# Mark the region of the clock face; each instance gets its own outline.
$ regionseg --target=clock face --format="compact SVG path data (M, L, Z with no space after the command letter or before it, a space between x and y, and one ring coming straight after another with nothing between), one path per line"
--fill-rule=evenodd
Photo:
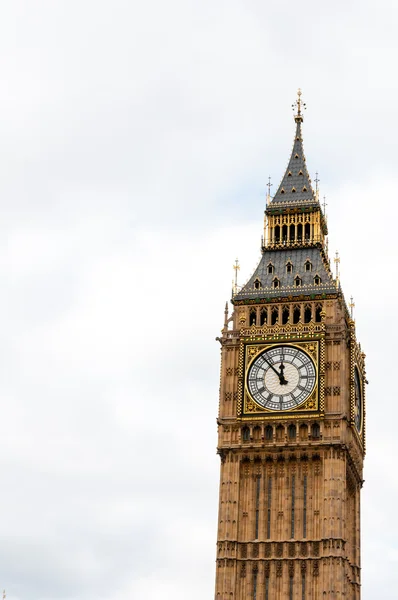
M286 345L278 345L267 349L255 357L249 366L246 383L248 391L255 402L265 409L276 411L290 410L301 405L313 391L316 381L316 371L314 363L308 354L298 347Z
M360 379L359 373L357 367L355 367L354 384L355 382L355 394L354 417L354 422L359 433L362 427L362 399Z

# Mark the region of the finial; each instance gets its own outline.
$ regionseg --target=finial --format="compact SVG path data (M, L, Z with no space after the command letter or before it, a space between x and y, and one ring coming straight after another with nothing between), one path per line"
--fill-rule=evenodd
M318 172L316 172L315 177L315 185L316 199L318 202L319 198L319 184L320 180L318 176Z
M326 196L323 196L323 204L322 202L323 209L323 213L326 219L326 207L328 204L326 202Z
M271 182L271 176L268 177L268 182L267 186L268 188L266 204L268 205L270 201L271 197L271 193L270 192L273 185Z
M338 251L336 251L336 254L334 260L336 267L336 280L338 283L339 279L339 267L340 259Z
M292 105L293 110L297 109L297 113L295 115L295 121L298 122L303 122L303 118L302 113L306 108L306 104L302 102L301 98L302 94L302 92L300 88L299 87L297 94L297 98L296 102Z
M353 310L355 306L355 304L353 300L353 296L350 297L350 301L349 305L350 309L351 319L353 319Z
M237 284L238 276L238 271L240 270L239 261L237 257L233 266L234 272L235 270L234 286L233 288L234 292L233 292L235 296L238 292L238 282Z

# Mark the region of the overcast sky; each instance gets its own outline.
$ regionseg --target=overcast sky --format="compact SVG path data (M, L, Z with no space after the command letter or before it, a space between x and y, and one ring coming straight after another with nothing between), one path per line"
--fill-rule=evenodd
M398 5L392 1L337 0L333 2L278 0L3 0L0 7L0 325L0 587L7 590L7 600L204 600L213 596L219 461L215 454L220 352L214 339L222 328L224 303L230 297L234 258L239 257L243 284L258 261L266 186L270 174L275 191L286 167L295 132L291 108L300 85L307 108L303 129L307 163L312 178L319 172L321 196L326 195L331 252L340 251L342 284L347 298L354 295L358 337L367 356L368 385L366 481L362 497L363 600L395 600L398 585L397 458L397 257L398 121L397 117Z

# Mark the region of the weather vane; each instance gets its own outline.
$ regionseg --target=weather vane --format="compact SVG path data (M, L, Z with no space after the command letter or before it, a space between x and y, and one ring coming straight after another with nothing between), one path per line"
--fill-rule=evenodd
M295 116L295 120L297 121L301 121L303 120L302 113L306 108L306 104L302 102L301 98L302 94L302 92L300 88L299 87L297 94L297 98L296 102L292 105L292 109L295 110L297 109L297 113Z

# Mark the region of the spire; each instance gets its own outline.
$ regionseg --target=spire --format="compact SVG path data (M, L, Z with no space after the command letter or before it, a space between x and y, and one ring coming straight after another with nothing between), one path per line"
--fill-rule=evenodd
M296 123L296 129L293 147L290 159L285 173L275 195L270 204L270 207L282 207L282 205L303 205L318 206L319 202L312 187L311 180L307 170L303 144L302 134L303 112L306 106L301 99L302 92L299 88L296 103L292 106L295 110L294 119Z

